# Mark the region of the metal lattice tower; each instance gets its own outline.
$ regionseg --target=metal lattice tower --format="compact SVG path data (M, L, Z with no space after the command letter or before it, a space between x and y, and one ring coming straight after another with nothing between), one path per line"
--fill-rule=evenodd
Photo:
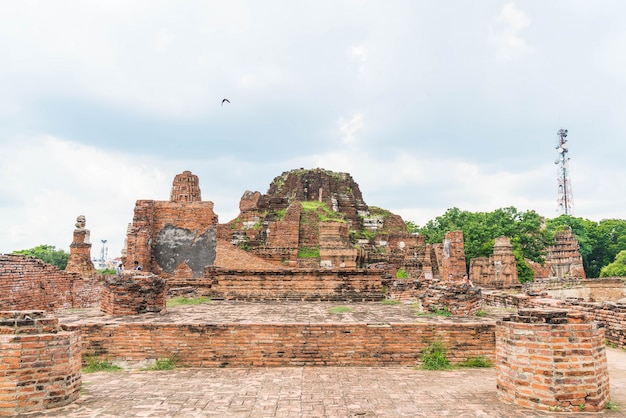
M557 210L566 215L570 215L572 213L573 203L573 197L570 179L568 173L569 161L570 159L567 155L568 152L567 141L568 130L560 129L557 133L557 143L556 148L559 156L555 162L558 166L557 174L558 173L557 181L558 179L558 208Z

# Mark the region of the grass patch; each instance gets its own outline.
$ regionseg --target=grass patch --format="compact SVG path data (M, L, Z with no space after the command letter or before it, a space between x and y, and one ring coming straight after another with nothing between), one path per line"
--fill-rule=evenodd
M317 213L318 219L321 221L332 221L347 222L343 219L343 215L341 213L333 211L325 202L315 201L302 201L301 204L304 212L309 212L313 211Z
M448 308L446 307L442 307L444 308L437 307L435 308L431 307L429 312L416 312L416 315L421 316L435 317L438 316L449 317L452 315Z
M319 247L314 248L310 247L301 247L299 248L298 249L298 258L319 258L320 256L320 251Z
M396 305L400 303L399 301L391 299L384 299L380 302L384 305Z
M462 362L458 364L459 367L468 368L488 368L493 367L493 363L487 358L482 356L477 357L469 358Z
M487 312L481 309L482 310L478 310L475 314L476 316L481 317L485 317L487 314Z
M194 305L206 303L210 303L212 298L208 297L187 298L185 297L176 297L167 301L166 304L167 307L173 307L183 305Z
M347 306L336 306L329 309L328 312L334 314L345 313L353 311L351 310L353 309Z
M409 275L405 270L400 268L400 269L397 270L396 274L396 278L399 279L404 279L409 278Z
M618 411L621 409L620 405L612 401L608 401L605 405L605 409L607 409L613 411Z
M116 365L112 363L107 359L101 360L97 357L89 357L85 360L87 360L87 365L82 368L83 373L91 373L103 371L114 372L121 371L122 369L121 367Z
M171 370L175 369L178 363L178 359L177 355L170 355L169 357L162 359L156 359L155 364L145 369L146 370L154 371L165 370Z
M450 363L446 356L446 349L442 342L437 341L432 343L427 347L423 350L422 357L423 363L421 368L427 370L446 370L451 368Z

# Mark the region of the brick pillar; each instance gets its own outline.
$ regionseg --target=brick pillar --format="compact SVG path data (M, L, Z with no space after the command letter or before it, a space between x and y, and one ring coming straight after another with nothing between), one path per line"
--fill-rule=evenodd
M446 233L443 243L442 253L441 270L442 280L457 281L465 281L467 274L464 249L464 243L463 232L459 230L457 231L451 231Z
M585 315L577 311L525 309L510 317L497 322L496 331L496 375L498 396L502 401L538 410L569 412L595 412L603 410L609 398L609 379L606 359L604 329L598 327L596 323L588 321Z
M60 329L57 318L46 315L44 311L0 311L0 416L12 416L64 406L79 398L82 383L81 374L81 351L79 331L66 332Z
M101 311L107 314L119 316L140 314L150 312L160 312L165 311L166 307L167 294L168 288L166 279L150 274L145 275L140 275L117 277L107 277L104 281L101 298Z
M91 249L92 245L89 241L89 231L85 229L76 229L73 234L73 241L70 246L70 253L65 271L69 273L76 273L80 275L80 277L95 277L97 272L91 259Z

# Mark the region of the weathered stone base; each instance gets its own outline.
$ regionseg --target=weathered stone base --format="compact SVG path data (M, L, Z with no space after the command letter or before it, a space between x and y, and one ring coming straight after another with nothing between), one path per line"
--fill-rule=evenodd
M0 311L0 416L12 416L64 406L78 399L82 383L81 374L81 349L78 331L61 331L56 318L47 316L41 311Z
M584 315L575 311L526 309L502 321L498 321L496 329L496 374L498 395L502 401L540 410L571 412L595 412L603 410L609 398L609 382L604 341L604 329L600 328L594 323L589 323Z

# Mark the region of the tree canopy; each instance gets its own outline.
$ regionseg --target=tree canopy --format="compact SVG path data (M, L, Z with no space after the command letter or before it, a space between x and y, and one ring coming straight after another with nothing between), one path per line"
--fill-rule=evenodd
M13 251L13 254L17 254L31 256L39 259L47 263L55 266L63 270L66 266L69 258L69 254L60 249L58 251L55 246L49 245L40 245L30 249L23 250Z
M621 250L617 255L614 262L610 263L602 268L600 272L600 277L613 277L626 276L626 250Z
M508 207L489 212L475 212L463 211L457 208L448 209L443 215L439 216L420 227L410 221L406 223L411 232L417 232L425 236L427 243L442 243L446 232L454 230L462 230L464 235L466 260L468 264L472 258L488 256L492 254L495 237L506 236L510 238L517 262L518 274L521 282L532 280L533 272L524 260L525 258L542 264L548 247L553 243L554 234L566 227L570 227L579 242L581 254L586 275L591 278L600 277L601 268L613 262L620 251L626 250L626 220L609 219L596 222L563 214L555 219L545 219L533 211L520 212L515 207Z
M508 207L489 212L475 212L463 211L457 208L448 209L444 214L430 221L423 227L417 228L417 232L425 236L428 243L442 243L446 232L454 230L462 230L464 235L466 262L478 257L487 257L492 254L496 237L503 236L510 237L517 264L519 278L522 282L532 280L534 274L531 268L526 263L525 258L538 262L543 263L547 246L552 242L552 237L542 226L542 218L534 211L519 212L515 207Z

